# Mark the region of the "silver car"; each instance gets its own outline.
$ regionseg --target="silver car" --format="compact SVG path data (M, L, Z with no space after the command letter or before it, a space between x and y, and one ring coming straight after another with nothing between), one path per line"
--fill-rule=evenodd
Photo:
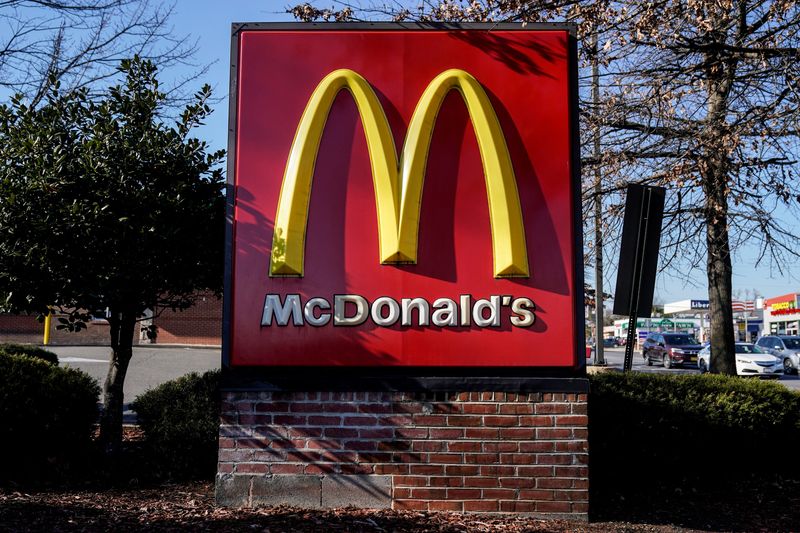
M773 355L782 360L785 375L786 374L798 374L798 369L800 369L800 336L771 335L762 337L757 341L756 345L764 351Z

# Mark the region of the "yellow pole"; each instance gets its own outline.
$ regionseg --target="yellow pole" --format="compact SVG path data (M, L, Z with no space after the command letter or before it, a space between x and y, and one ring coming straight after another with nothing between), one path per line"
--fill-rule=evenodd
M44 322L43 345L49 345L50 339L50 334L51 320L52 316L51 312L47 312L49 313L45 316Z

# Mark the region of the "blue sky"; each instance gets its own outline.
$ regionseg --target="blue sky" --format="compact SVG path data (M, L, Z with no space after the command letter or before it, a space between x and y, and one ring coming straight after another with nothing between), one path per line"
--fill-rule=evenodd
M173 21L176 34L188 34L199 39L196 59L198 63L210 64L209 72L196 84L209 83L222 100L214 104L215 112L201 129L197 130L197 135L209 142L212 148L227 148L227 117L230 45L230 28L232 22L281 21L292 21L292 17L284 13L286 7L296 2L281 0L238 0L227 2L215 0L178 0ZM733 281L734 295L737 290L758 290L763 296L768 297L800 290L799 270L794 269L782 274L768 264L755 269L756 250L746 248L734 258L734 274ZM698 271L693 275L695 286L685 284L683 280L678 280L665 273L659 274L656 285L656 301L669 302L684 299L703 299L707 297L705 272ZM615 276L612 272L605 276L605 292L613 292ZM619 259L615 256L606 256L606 265L614 264ZM785 220L786 224L795 227L800 231L800 224L795 220ZM592 271L586 271L586 280L593 284L594 275ZM164 73L163 79L184 74L180 72ZM321 7L328 7L331 2L317 2Z

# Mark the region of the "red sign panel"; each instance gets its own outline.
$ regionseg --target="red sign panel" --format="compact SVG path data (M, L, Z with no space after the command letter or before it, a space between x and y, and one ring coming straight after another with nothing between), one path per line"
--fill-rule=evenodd
M488 367L579 367L582 352L583 298L579 228L573 87L575 71L572 35L564 29L435 30L373 29L313 30L274 26L244 27L237 33L233 170L233 223L226 341L229 366Z

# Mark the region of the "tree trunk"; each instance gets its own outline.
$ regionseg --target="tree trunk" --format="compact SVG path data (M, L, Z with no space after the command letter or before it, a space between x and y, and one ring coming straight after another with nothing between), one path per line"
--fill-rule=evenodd
M725 182L723 181L711 197L707 195L706 207L710 214L707 218L707 274L709 293L712 356L709 370L713 373L735 375L735 344L732 305L732 272L727 223L727 200L724 190Z
M111 360L104 387L104 405L100 428L100 441L106 454L113 457L118 455L121 448L124 398L123 391L124 381L132 355L133 339L136 320L136 314L128 310L120 310L112 308L109 320L111 347Z

